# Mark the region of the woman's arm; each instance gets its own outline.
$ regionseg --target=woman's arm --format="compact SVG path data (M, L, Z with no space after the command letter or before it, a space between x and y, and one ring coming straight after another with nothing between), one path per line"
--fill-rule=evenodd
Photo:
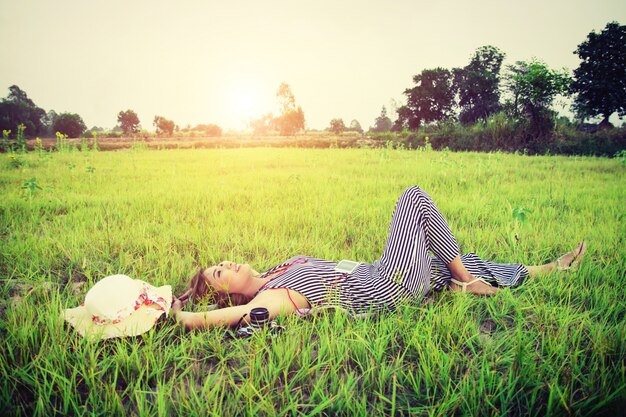
M286 315L294 313L296 308L304 308L309 307L309 304L304 296L295 291L282 288L278 289L271 289L263 291L247 304L245 305L229 307L211 311L198 313L179 311L183 304L178 300L173 304L172 312L177 321L189 330L196 328L206 328L218 326L226 326L231 327L237 325L245 314L249 315L250 311L254 308L263 307L267 309L271 320L279 315ZM243 322L248 322L247 315Z
M219 326L224 326L231 327L237 324L244 314L248 314L253 307L250 307L247 303L247 305L228 307L211 311L199 313L186 312L173 309L175 319L188 330L196 328L205 328Z

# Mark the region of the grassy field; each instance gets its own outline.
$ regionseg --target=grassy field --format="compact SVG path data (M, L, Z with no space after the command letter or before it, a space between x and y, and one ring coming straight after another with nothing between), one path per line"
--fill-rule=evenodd
M284 415L614 415L626 404L625 283L626 255L626 168L620 160L377 149L244 149L150 151L139 149L116 152L36 152L19 156L0 155L0 371L0 415ZM545 263L587 239L590 248L586 261L576 273L529 278L519 289L505 290L487 299L447 291L434 294L428 303L408 305L396 312L358 321L340 312L280 319L287 331L275 338L261 333L248 340L225 340L223 329L186 333L169 318L141 337L87 343L60 319L60 310L80 304L88 287L106 275L121 273L159 285L172 284L178 294L198 267L226 260L249 263L260 272L296 254L371 262L380 257L396 197L413 183L428 191L448 220L464 252L473 252L499 262Z

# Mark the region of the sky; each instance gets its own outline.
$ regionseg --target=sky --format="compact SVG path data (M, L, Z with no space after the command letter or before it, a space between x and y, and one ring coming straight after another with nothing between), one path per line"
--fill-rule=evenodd
M79 113L88 127L114 128L119 111L131 109L137 113L143 128L152 131L155 114L175 121L181 128L202 123L215 123L227 130L245 129L250 119L270 112L277 113L275 92L283 81L288 84L304 112L307 129L327 129L332 118L342 118L347 126L354 118L367 130L385 105L393 120L393 109L406 101L402 91L413 86L413 76L428 68L465 66L478 46L494 45L506 54L504 65L537 57L554 69L575 69L581 61L573 52L592 30L599 32L611 21L626 24L626 2L622 0L397 0L393 1L291 0L190 0L172 1L150 0L0 0L0 97L7 96L9 86L16 84L40 107L48 111Z

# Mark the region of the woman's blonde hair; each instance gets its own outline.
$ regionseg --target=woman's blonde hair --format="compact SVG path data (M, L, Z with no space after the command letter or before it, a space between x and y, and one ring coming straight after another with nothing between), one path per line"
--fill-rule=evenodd
M197 301L207 297L212 297L212 302L218 305L219 308L230 306L247 304L252 299L244 295L235 293L222 293L214 290L208 283L208 279L204 273L204 269L200 268L199 270L191 279L189 288L185 294L189 300L193 300Z

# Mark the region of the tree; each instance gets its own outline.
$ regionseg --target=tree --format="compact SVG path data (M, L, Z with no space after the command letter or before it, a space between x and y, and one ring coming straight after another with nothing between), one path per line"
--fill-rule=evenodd
M171 137L175 128L175 124L174 122L163 117L157 115L154 119L153 123L156 128L157 135L166 135Z
M398 129L407 128L413 130L417 130L423 123L427 123L444 120L452 116L455 94L452 74L449 70L440 67L433 69L424 69L421 74L414 76L413 80L416 86L410 89L406 89L404 93L407 97L407 104L397 109L398 117L394 127Z
M348 129L348 131L352 131L357 132L361 134L363 133L363 130L360 123L355 119L353 119L350 123L350 125Z
M330 127L327 129L337 134L341 134L346 128L343 119L339 118L335 118L330 121Z
M460 122L464 124L473 123L480 119L484 121L491 115L501 110L499 91L499 73L505 54L494 46L483 46L476 50L468 65L462 68L453 69L455 89L459 92L459 106L461 110L459 117Z
M272 120L272 126L278 129L281 135L292 135L301 130L304 129L305 123L304 114L301 107L296 107L295 98L288 84L283 82L279 87L276 94L280 115Z
M85 136L86 137L90 137L94 135L96 135L105 131L104 128L96 126L93 126L93 127L89 129L84 132Z
M370 128L370 131L378 133L390 131L393 124L391 120L387 115L387 111L385 106L382 106L381 112L379 116L375 120L374 126Z
M55 136L56 131L54 130L54 126L56 121L58 117L58 114L53 110L49 110L45 117L44 118L44 124L46 132L46 135L51 136Z
M251 120L249 124L253 131L253 135L263 135L268 133L272 126L273 117L271 113L267 113L259 118Z
M288 84L282 82L279 87L276 94L277 99L280 113L284 113L292 109L295 109L295 98Z
M16 85L12 85L9 89L9 94L0 103L0 130L10 130L15 133L18 125L23 124L25 127L25 134L31 137L45 133L46 127L44 123L46 116L45 111L37 106L27 95L27 94Z
M304 129L305 123L304 114L301 107L296 108L298 109L292 109L282 114L278 117L273 119L272 123L274 127L278 129L280 133L280 135L284 136L293 135L299 131Z
M553 101L556 96L567 92L571 79L565 69L558 71L549 69L546 64L539 60L533 58L530 62L519 61L509 67L509 73L507 77L507 87L513 98L513 102L509 104L514 116L524 115L530 123L531 133L537 136L541 136L553 129L554 123L550 108Z
M64 134L71 138L76 138L80 137L87 128L81 117L77 114L73 113L62 113L57 116L53 126L53 130L60 133Z
M128 135L136 133L140 131L140 123L139 119L137 115L134 111L129 109L129 110L119 112L117 119L120 126L125 135Z
M222 136L222 128L215 124L200 124L193 128L193 130L203 132L205 135L210 136L216 136L214 137Z
M575 98L575 108L583 120L587 118L602 115L603 119L599 126L610 126L609 119L610 115L617 111L620 117L626 115L626 26L611 21L600 34L593 31L588 35L586 40L580 44L574 53L578 55L582 61L578 68L574 70L574 81L571 86L571 91L577 94Z

